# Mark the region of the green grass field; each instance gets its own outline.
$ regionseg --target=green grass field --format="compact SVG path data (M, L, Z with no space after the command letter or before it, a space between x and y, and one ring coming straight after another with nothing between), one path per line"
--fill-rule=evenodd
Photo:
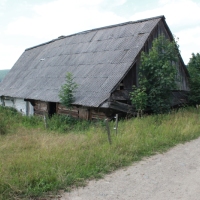
M112 145L109 145L106 130L103 122L90 123L81 121L72 126L73 122L64 123L66 128L56 131L56 125L61 118L55 116L52 121L48 121L50 130L45 130L43 121L38 118L31 118L23 117L13 111L0 107L0 178L0 199L4 200L13 199L28 199L42 197L58 193L60 189L67 191L74 187L84 185L85 180L103 177L104 174L109 173L121 167L130 165L132 162L141 160L143 157L148 156L165 151L176 144L191 140L200 136L200 111L193 108L187 108L170 114L144 117L139 119L137 118L119 122L118 135L115 135L112 121L110 124L111 129Z

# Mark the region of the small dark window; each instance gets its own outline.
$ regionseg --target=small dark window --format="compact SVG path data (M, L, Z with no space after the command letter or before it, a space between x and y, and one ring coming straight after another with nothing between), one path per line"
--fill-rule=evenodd
M120 90L123 90L124 89L124 85L123 80L120 84Z

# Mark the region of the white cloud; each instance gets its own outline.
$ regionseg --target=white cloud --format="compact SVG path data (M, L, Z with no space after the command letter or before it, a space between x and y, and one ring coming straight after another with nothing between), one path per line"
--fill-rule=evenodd
M142 19L147 17L151 17L161 15L165 15L168 24L175 29L178 27L187 27L192 26L199 23L200 19L200 4L195 2L191 0L161 0L159 1L159 5L157 8L150 10L137 13L130 18L133 19Z
M158 3L162 5L166 4L171 2L173 0L159 0Z
M5 7L7 0L0 0L0 16L2 16L4 12Z
M5 45L1 43L0 44L0 53L1 61L0 70L3 69L10 69L12 67L19 57L23 52L25 48L23 47L17 46L19 47L12 45Z
M0 6L5 6L5 5L7 1L8 0L0 0Z
M35 37L40 38L46 38L51 39L57 37L61 35L66 35L77 32L92 28L97 27L108 25L125 21L124 18L118 16L111 12L103 12L98 9L99 5L104 1L100 0L95 1L91 0L83 1L74 1L58 0L50 3L37 6L33 8L35 12L35 16L31 18L23 17L18 18L17 20L9 24L5 32L5 33L13 35L22 35ZM121 3L126 2L123 0L118 0L114 3Z
M180 38L179 41L180 49L184 49L181 53L182 57L184 58L185 64L188 64L189 60L190 57L191 59L191 54L194 53L200 53L200 26L197 27L180 31L176 33L179 37Z
M143 19L145 18L157 16L161 15L165 15L166 19L166 21L169 27L174 35L179 38L179 42L180 46L181 54L186 64L188 63L191 53L197 51L197 47L198 49L200 45L199 43L200 39L199 25L200 19L200 3L197 3L191 0L159 0L158 3L159 3L157 8L150 10L137 13L132 16L131 15L131 20Z
M113 0L112 4L115 6L120 6L126 3L128 1L126 0Z

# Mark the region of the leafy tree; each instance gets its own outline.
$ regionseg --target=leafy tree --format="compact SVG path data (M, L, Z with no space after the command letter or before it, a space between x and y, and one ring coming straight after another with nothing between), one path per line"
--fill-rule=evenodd
M190 89L189 102L192 105L200 104L200 54L198 53L195 55L193 52L192 54L192 58L190 58L190 60L188 64L188 70L190 75L189 82Z
M73 75L71 73L67 73L66 76L66 82L65 84L61 86L61 89L59 93L60 102L66 107L69 108L71 108L71 105L74 100L74 93L78 86L74 81Z
M135 105L136 111L137 109L138 116L142 116L143 112L147 105L147 101L148 97L147 98L146 88L141 86L142 87L138 87L138 88L135 86L133 86L133 92L130 92L130 98L133 105Z
M171 90L176 89L176 79L177 69L176 64L178 60L178 56L179 52L177 43L174 41L172 42L163 35L161 35L153 41L152 48L148 53L142 52L141 57L141 65L139 71L139 86L142 88L146 88L147 100L147 104L149 109L156 113L164 113L170 109L171 101Z

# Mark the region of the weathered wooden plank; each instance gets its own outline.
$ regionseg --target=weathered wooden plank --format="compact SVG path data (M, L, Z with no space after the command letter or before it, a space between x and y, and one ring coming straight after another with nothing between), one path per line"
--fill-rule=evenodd
M129 94L130 93L126 90L118 90L114 91L111 95L111 98L114 100L129 100L130 99Z
M101 110L98 110L92 109L90 113L90 116L91 120L104 119L108 118L107 117L106 113ZM105 111L107 111L106 109Z
M91 111L92 116L93 115L98 115L105 116L107 115L103 112L99 112L92 110Z
M90 113L89 109L83 108L79 108L79 118L88 120L89 118L89 111Z
M188 102L188 93L185 91L172 91L172 101L171 106L175 106L185 104L189 103Z
M48 115L48 112L46 112L39 110L35 110L34 113L34 115L41 116Z
M41 116L48 115L48 103L46 102L39 101L35 101L34 104L34 115Z
M73 110L69 109L65 109L60 108L56 109L59 111L57 112L69 112L67 111L77 113L79 112L78 108L76 109L71 109Z
M102 120L106 118L105 116L93 115L91 118L91 120Z
M47 102L37 101L36 100L34 108L37 110L48 111L48 106Z
M57 107L58 110L62 110L67 111L69 110L74 112L78 112L78 107L72 106L70 109L65 107L64 105L60 104L58 104Z
M136 67L136 63L135 63L125 77L123 81L124 86L124 90L131 90L133 85L136 85L137 83L137 78ZM129 96L126 96L126 100L128 98L129 100Z
M56 114L62 114L71 116L77 118L79 117L78 113L72 112L70 112L66 111L68 112L64 111L60 111Z
M127 113L129 113L135 115L136 113L136 112L133 106L123 103L116 101L112 101L114 102L110 102L110 108L120 111Z

